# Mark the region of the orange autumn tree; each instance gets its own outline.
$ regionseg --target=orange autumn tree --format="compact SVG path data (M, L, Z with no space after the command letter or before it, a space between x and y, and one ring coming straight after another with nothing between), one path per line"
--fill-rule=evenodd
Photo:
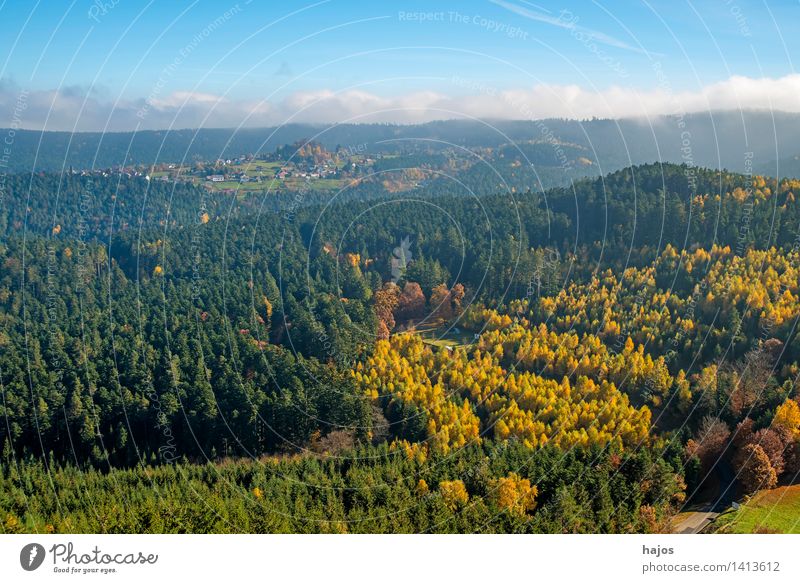
M451 481L442 481L439 485L439 491L445 503L450 510L455 510L465 505L470 500L464 483L460 480L453 480Z
M511 513L522 516L533 511L536 506L536 498L538 494L538 488L534 485L532 486L529 480L522 478L513 472L504 477L494 480L490 484L490 490L492 494L492 498L498 507Z
M560 381L521 367L510 368L505 354L516 354L508 336L496 330L483 333L472 348L458 347L453 350L439 350L425 344L418 335L404 333L377 342L373 353L365 362L357 364L352 374L365 393L375 399L381 396L411 404L424 411L427 419L426 442L436 451L446 452L472 442L479 442L481 433L489 433L501 440L514 438L534 449L550 442L566 449L576 445L614 445L621 448L634 447L648 440L651 414L647 407L635 408L608 377L614 368L600 361L575 378L560 369L551 371ZM556 334L555 342L563 342L564 338ZM514 335L519 331L515 328L507 333ZM637 349L630 353L642 355Z
M788 398L785 402L777 407L773 421L773 426L785 428L795 439L800 438L800 405L794 400Z

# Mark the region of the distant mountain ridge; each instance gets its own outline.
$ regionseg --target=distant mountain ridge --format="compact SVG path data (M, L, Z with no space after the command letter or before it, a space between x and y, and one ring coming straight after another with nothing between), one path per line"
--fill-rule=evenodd
M597 176L631 165L657 161L672 162L743 172L756 171L775 174L776 160L789 159L797 154L796 138L800 133L800 114L779 112L745 111L741 112L718 112L661 117L650 120L627 119L582 121L555 119L528 121L480 121L452 120L413 125L376 124L343 124L331 126L292 124L276 128L175 130L110 133L77 133L18 130L4 170L10 173L48 170L102 168L125 165L233 158L244 154L270 152L283 145L306 139L313 139L329 148L340 146L379 152L420 149L434 150L449 147L497 147L510 143L540 141L549 145L557 158L560 144L567 143L585 149L587 161L593 165ZM785 166L790 175L800 170L797 164Z

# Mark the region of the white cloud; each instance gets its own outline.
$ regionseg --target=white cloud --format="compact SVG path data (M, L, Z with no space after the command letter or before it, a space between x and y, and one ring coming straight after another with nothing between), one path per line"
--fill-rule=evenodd
M217 95L205 93L179 91L170 94L163 99L154 98L152 101L152 106L158 109L163 110L179 108L185 105L190 106L197 104L201 105L206 104L218 104L225 103L227 100Z
M736 76L695 91L685 91L673 94L659 88L644 91L620 86L594 91L575 85L542 84L506 91L497 91L479 83L454 78L452 95L434 91L413 92L387 97L361 90L335 92L327 89L295 93L276 101L237 100L206 93L177 92L151 99L122 100L115 104L92 92L73 87L59 91L23 91L12 83L0 81L0 125L49 130L83 131L107 129L115 130L211 127L264 127L290 122L331 123L344 122L383 122L414 123L440 119L471 117L499 119L576 118L627 118L712 110L765 109L800 112L800 74L758 79ZM20 95L24 100L24 108L20 109Z

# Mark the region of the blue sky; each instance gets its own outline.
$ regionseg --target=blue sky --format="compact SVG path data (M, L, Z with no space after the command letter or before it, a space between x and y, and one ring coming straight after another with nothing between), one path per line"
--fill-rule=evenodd
M403 96L426 92L453 97L568 85L609 98L611 89L694 94L735 77L780 79L795 73L791 55L800 55L800 4L795 1L761 2L746 0L559 2L529 2L522 0L427 2L357 2L333 0L327 2L197 1L148 2L128 0L0 2L0 83L8 106L15 92L28 91L35 98L56 94L64 100L80 98L96 107L130 107L149 99L145 126L164 122L156 114L186 100L196 104L222 98L229 109L262 102L280 103L283 116L307 94L359 91L405 105L420 102ZM341 112L331 105L331 119ZM56 121L59 106L49 116ZM35 126L32 108L28 123ZM481 113L475 104L470 113Z

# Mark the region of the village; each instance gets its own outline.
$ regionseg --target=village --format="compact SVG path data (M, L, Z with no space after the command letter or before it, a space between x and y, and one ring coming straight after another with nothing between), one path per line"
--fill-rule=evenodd
M294 191L303 187L315 190L334 190L359 181L369 174L371 168L380 155L373 157L366 154L364 148L340 148L335 152L329 152L317 144L294 144L280 147L273 153L255 155L249 154L231 158L221 158L214 161L197 161L186 164L164 163L147 166L135 165L93 170L69 171L73 174L102 177L118 176L173 183L187 183L205 187L210 192L242 195L252 192Z

